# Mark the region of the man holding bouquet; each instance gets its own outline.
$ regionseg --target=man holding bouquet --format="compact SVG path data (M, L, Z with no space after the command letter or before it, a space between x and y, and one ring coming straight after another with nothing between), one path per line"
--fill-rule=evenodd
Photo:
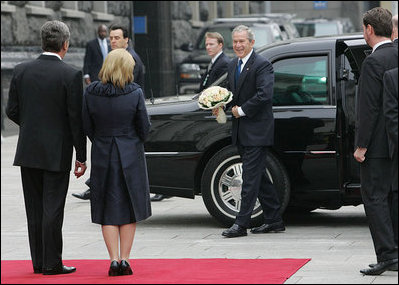
M223 231L222 235L229 238L247 235L247 229L250 225L251 216L257 197L262 207L265 220L264 224L251 230L253 234L285 231L285 226L280 213L280 202L276 191L272 183L266 174L266 158L268 154L268 147L274 144L274 121L272 107L274 76L273 66L269 61L260 55L256 54L253 48L255 41L254 34L247 26L239 25L232 31L233 48L237 57L231 61L228 67L228 88L233 94L233 99L228 106L232 106L232 144L237 146L242 162L243 171L242 176L243 181L241 195L241 207L234 224L228 229ZM215 108L214 115L218 112Z

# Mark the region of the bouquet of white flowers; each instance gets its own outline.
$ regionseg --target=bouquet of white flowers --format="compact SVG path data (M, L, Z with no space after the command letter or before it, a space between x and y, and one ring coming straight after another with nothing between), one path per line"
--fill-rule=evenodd
M218 86L213 86L204 90L199 97L198 104L201 109L207 110L211 110L219 107L218 114L216 118L218 123L226 123L227 119L224 110L223 112L223 107L232 100L233 96L232 92L229 91L225 88Z

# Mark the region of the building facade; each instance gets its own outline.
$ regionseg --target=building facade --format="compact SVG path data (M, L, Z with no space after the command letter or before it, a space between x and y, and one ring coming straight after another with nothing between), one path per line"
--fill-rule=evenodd
M294 13L298 18L319 17L349 17L355 26L361 30L361 19L364 12L373 7L381 5L389 9L397 9L397 1L252 1L1 1L1 86L6 102L9 83L14 66L18 63L36 58L41 52L40 31L41 26L48 20L61 20L69 26L71 33L70 48L64 60L82 70L86 42L96 37L97 25L104 24L108 26L114 23L119 23L128 26L131 32L131 42L137 52L141 57L146 67L146 97L159 97L177 94L176 71L179 64L188 53L179 49L182 45L189 42L194 43L201 28L215 18L226 17L242 14L265 13ZM324 2L324 9L316 9L315 2Z

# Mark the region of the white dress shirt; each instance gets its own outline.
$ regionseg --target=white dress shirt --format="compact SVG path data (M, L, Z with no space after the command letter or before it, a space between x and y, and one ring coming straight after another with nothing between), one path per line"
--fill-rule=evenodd
M374 45L372 52L372 53L380 46L387 43L392 43L392 41L390 40L386 40L382 41Z
M61 60L62 60L61 56L55 53L51 52L43 52L42 54L44 55L55 56L59 58Z

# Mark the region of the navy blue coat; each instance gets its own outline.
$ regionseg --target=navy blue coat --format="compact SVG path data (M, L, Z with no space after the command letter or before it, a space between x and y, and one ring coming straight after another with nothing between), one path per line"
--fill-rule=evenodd
M109 83L104 85L99 81L90 84L85 90L83 106L83 126L86 134L92 142L90 184L91 182L91 210L93 222L99 223L103 219L105 188L108 172L112 168L121 168L123 174L120 179L120 185L126 182L136 222L148 218L151 214L149 186L143 141L144 142L150 130L150 123L145 104L145 100L141 88L135 83L128 84L124 89L117 88ZM110 160L111 152L116 150L119 154L119 161ZM121 165L114 166L114 162Z
M235 74L238 58L233 59L229 64L228 69L228 88L233 94L233 99L227 106L240 106L246 115L237 119L233 115L232 122L232 144L238 143L244 146L271 146L274 142L274 120L272 106L273 89L274 79L274 73L272 64L264 57L253 52L243 68L238 81L237 86L235 86Z

